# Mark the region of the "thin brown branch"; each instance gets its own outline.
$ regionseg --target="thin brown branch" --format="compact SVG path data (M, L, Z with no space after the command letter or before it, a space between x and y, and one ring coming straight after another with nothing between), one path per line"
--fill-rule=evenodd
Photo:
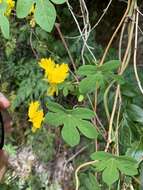
M104 62L105 58L112 43L117 33L122 25L124 21L127 16L130 6L131 2L131 0L128 0L128 3L127 8L120 22L112 36L106 48L100 63L101 66Z
M140 79L139 78L138 72L137 69L137 53L138 39L138 27L139 17L139 13L137 10L136 15L136 23L135 34L135 38L134 53L134 69L135 75L137 82L139 88L142 94L143 94L143 90Z
M68 54L73 67L74 71L76 71L76 66L73 59L68 47L66 42L64 38L60 28L60 24L59 23L55 23L55 26L58 32L62 42Z

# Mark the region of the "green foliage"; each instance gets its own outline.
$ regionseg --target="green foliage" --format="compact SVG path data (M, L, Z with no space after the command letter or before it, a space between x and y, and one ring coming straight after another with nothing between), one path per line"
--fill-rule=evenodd
M130 104L128 107L127 113L128 112L130 119L131 117L133 121L143 123L143 109L140 107L134 104Z
M94 144L96 139L99 150L104 149L108 132L109 122L105 116L105 112L103 98L105 91L112 82L115 81L107 95L107 101L109 112L111 115L114 98L116 88L116 84L120 84L121 89L120 98L118 98L117 107L121 105L120 114L116 108L112 129L112 141L109 151L116 152L117 148L120 154L128 156L118 156L103 152L97 152L92 154L92 159L98 161L93 170L87 173L84 169L82 174L79 174L80 182L80 190L100 190L112 185L115 190L118 184L118 190L125 184L132 183L135 189L139 189L135 181L132 181L132 176L142 177L142 166L139 166L137 162L141 162L143 154L142 136L143 132L143 107L142 109L143 100L133 76L132 65L122 77L117 73L121 64L114 48L110 50L102 66L97 62L93 61L93 58L86 48L84 53L85 65L82 65L81 53L83 46L83 40L74 24L71 20L70 12L67 7L66 0L16 0L16 12L18 19L14 17L5 17L3 13L6 11L6 3L0 4L0 27L5 39L1 35L1 49L0 53L1 63L0 77L1 87L1 91L7 94L12 103L13 108L12 116L15 120L13 143L19 146L19 142L25 145L31 146L33 151L40 160L46 164L53 165L60 154L67 153L64 159L70 159L70 154L74 156L82 146L85 150L75 157L70 164L75 168L79 164L88 159L88 154L91 154L95 149ZM51 57L57 62L61 62L68 63L70 70L68 80L58 86L60 91L58 96L51 97L47 97L47 91L48 87L47 82L43 80L43 75L39 69L38 62L43 57ZM46 186L52 181L47 181L47 173L40 178L33 170L30 177L23 182L21 179L12 179L0 185L0 189L5 189L20 190L24 189L28 190L39 189L59 189L56 185ZM44 111L45 117L45 122L43 128L33 135L29 129L27 114L27 109L29 102L34 100L39 100ZM96 32L92 30L87 41L88 47L93 47L92 51L98 61L102 57L104 50L101 45L95 42L95 38L98 34L98 29ZM78 72L75 73L67 52L59 37L57 30L50 34L54 26L57 15L65 40L75 63ZM57 146L55 142L61 142L56 127L60 127L62 137L66 143L72 147L70 150L66 145L62 150L61 143ZM9 141L5 146L5 150L11 155L16 155L16 148ZM79 11L80 6L77 6L77 1L72 1L71 3L75 13ZM33 28L31 28L29 22L32 18L38 24ZM95 16L95 9L92 1L88 3L88 8L93 7ZM9 19L11 24L11 38L9 38ZM82 19L77 17L81 28L83 27ZM33 5L35 9L34 13L29 13ZM98 88L97 99L97 103L94 92ZM55 10L55 4L62 4L65 3L62 7L58 5ZM142 75L142 70L140 68L141 83L143 80ZM95 106L97 114L90 109ZM97 181L93 173L98 172ZM74 74L80 82L75 81ZM95 23L96 18L90 18L90 22L92 19ZM98 19L98 9L96 13ZM50 168L53 171L54 166ZM138 166L140 174L137 171ZM118 139L116 136L118 131ZM78 145L75 149L74 145ZM100 134L97 140L98 133ZM75 36L72 38L68 37Z
M4 150L10 155L15 156L16 154L16 147L15 147L11 144L7 144L5 145L4 146Z
M56 13L54 5L47 0L48 1L37 1L36 4L35 12L34 17L37 24L39 24L42 29L48 32L52 32L51 31L53 28L55 21L56 17ZM47 21L45 22L42 21Z
M5 15L5 14L7 7L6 1L2 1L4 2L0 3L0 26L2 33L7 40L9 37L9 21Z
M80 136L79 131L85 136L88 138L95 139L97 138L97 132L95 127L89 120L94 117L94 113L90 109L77 107L78 108L73 108L72 110L66 109L62 106L56 103L52 102L49 101L47 104L49 111L46 115L45 118L45 123L58 127L58 126L63 125L62 131L61 131L63 139L71 146L75 146L75 145L79 144L80 140Z
M16 10L18 18L24 18L30 14L30 9L31 11L32 6L35 6L34 17L35 20L38 25L44 30L48 32L51 32L55 23L56 15L56 11L54 5L48 0L32 0L28 1L24 0L18 0ZM65 2L65 0L52 0L53 3L57 4L61 4Z
M1 30L5 38L8 39L9 37L9 32L10 34L9 27L9 22L7 18L7 17L2 14L0 14L0 24Z
M30 12L33 6L35 7L34 14L34 18L37 24L44 30L48 32L51 32L54 26L56 18L56 11L54 5L48 0L28 0L30 1L24 0L18 0L16 4L16 13L18 18L24 18L28 16L31 12ZM9 39L10 36L9 21L5 14L7 8L7 4L5 0L0 3L0 26L3 36L7 39ZM52 0L53 3L58 4L62 4L66 2L66 0ZM44 19L44 23L43 21Z
M103 87L107 81L109 81L111 79L115 79L115 76L113 71L117 69L119 67L120 63L121 62L117 60L107 61L104 65L100 66L96 65L84 65L80 67L79 66L78 73L81 76L86 76L86 78L82 79L79 86L80 92L84 94L89 93L94 91L96 87Z
M138 174L138 169L137 171L138 165L137 161L132 158L125 156L116 156L109 153L103 152L104 151L100 151L92 154L91 157L93 160L97 160L100 161L96 164L95 165L97 171L100 172L102 171L102 178L105 183L109 186L110 186L119 179L119 171L125 175L133 176Z
M51 131L51 133L46 130L47 129L43 129L41 130L35 134L29 143L30 144L32 145L33 152L36 154L41 161L46 163L51 160L52 160L55 153L54 146L55 136ZM30 139L31 133L29 136L29 140Z
M80 186L79 190L101 190L99 183L98 183L96 178L90 171L89 173L85 174L87 173L82 173L80 176L81 185Z
M28 0L30 1L24 0L18 0L17 3L16 7L17 17L19 18L23 18L27 16L29 14L33 4L34 4L35 0Z
M127 155L132 157L138 161L139 162L143 161L142 160L143 152L143 138L141 135L140 140L141 141L137 141L131 144L130 148L128 148L127 153Z

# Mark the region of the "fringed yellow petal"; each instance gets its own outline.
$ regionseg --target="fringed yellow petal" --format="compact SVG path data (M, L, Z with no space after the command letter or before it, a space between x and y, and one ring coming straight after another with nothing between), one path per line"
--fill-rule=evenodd
M42 58L39 63L39 66L45 70L45 77L49 77L48 76L53 70L55 66L55 62L50 58L48 59L46 58Z
M7 8L5 14L7 16L9 16L11 13L12 9L14 9L15 5L15 1L13 0L9 0L5 1L7 2Z
M44 69L45 71L45 77L48 81L50 85L49 89L48 90L48 94L49 96L53 96L55 93L58 94L58 89L57 85L64 82L67 77L68 77L69 69L68 65L64 63L60 64L62 65L56 64L55 63L51 58L47 59L48 58L44 58L42 59L41 59L39 63L40 67Z
M32 131L34 132L38 129L41 128L41 124L44 118L44 114L42 108L41 110L39 109L40 105L41 104L37 101L33 102L31 102L29 106L28 114L29 118L29 121L33 123Z

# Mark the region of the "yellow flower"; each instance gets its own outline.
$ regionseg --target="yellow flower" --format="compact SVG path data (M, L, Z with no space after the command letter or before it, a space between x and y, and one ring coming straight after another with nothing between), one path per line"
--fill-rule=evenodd
M5 15L8 16L10 15L12 10L15 6L15 1L13 0L6 0L7 5L7 9L6 10Z
M4 14L5 16L9 16L11 13L12 9L14 9L15 5L15 1L14 0L0 0L0 4L1 3L4 1L7 3L7 7L5 13Z
M55 62L50 58L49 59L45 58L42 58L39 63L40 67L44 69L45 71L45 78L49 78L48 77L52 71L53 71L55 66Z
M44 114L42 108L41 110L39 109L40 105L41 104L37 101L33 102L31 102L29 106L28 114L29 118L29 121L33 123L32 132L34 132L41 127L41 124L44 118Z
M39 63L40 67L44 69L45 71L45 77L48 81L50 85L49 89L48 90L48 95L53 97L54 93L58 94L58 90L57 85L63 82L67 78L69 70L68 65L63 63L61 65L57 64L55 64L54 60L50 59L52 58L46 59L48 58L45 58L41 59Z

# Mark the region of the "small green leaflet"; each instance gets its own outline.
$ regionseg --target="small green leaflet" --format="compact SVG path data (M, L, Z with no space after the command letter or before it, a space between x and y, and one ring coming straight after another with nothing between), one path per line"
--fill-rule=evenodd
M3 35L6 39L9 39L10 32L9 25L9 20L8 19L4 14L7 8L7 5L5 1L2 1L2 3L0 3L0 28Z
M5 16L1 14L0 15L0 26L2 33L6 39L9 39L10 30L9 32L10 29L9 28L9 21L6 16Z
M79 144L80 140L80 136L79 132L76 127L75 122L72 118L69 117L68 116L64 122L64 127L63 127L61 132L62 134L62 136L66 143L67 142L70 146L74 146L78 144Z
M140 107L134 104L130 104L127 109L127 112L129 116L129 119L130 117L133 121L143 123L143 109Z
M119 176L119 172L117 167L116 164L116 160L114 158L110 158L108 161L107 163L106 161L106 166L104 170L103 169L102 177L103 181L109 186L118 180Z
M84 94L89 93L94 91L97 86L100 87L104 86L105 82L109 79L113 79L117 81L121 81L120 76L116 76L114 73L114 69L115 70L119 67L120 63L120 61L118 60L113 60L105 63L101 66L97 65L84 65L80 67L79 68L77 74L82 77L84 77L81 81L79 85L79 88L80 92Z
M49 110L45 117L45 123L52 125L56 127L64 125L61 131L62 136L65 142L71 146L75 146L75 145L79 144L80 140L80 133L84 135L86 137L92 139L96 139L98 134L96 129L95 127L90 121L94 116L94 112L91 110L87 108L76 107L71 110L65 109L64 107L57 103L49 101L47 104L47 107Z
M109 186L110 186L119 179L119 171L125 175L132 176L137 175L138 173L138 169L137 171L138 166L138 162L132 158L131 157L123 156L116 156L109 153L107 153L103 151L99 151L92 154L91 157L94 160L99 160L99 162L98 163L93 166L95 166L97 171L100 172L102 171L102 178L105 183Z

